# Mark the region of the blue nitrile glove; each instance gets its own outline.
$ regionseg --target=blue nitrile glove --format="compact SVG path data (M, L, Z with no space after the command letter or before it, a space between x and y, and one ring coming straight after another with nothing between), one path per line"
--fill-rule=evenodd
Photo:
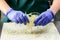
M25 24L29 22L29 20L27 16L21 11L17 11L12 9L11 7L7 12L6 15L12 22L20 23L24 23Z
M51 21L54 17L54 16L53 12L49 9L48 10L42 13L36 18L34 22L35 26L39 26L37 25L42 26L43 26L49 23L50 21L51 23Z

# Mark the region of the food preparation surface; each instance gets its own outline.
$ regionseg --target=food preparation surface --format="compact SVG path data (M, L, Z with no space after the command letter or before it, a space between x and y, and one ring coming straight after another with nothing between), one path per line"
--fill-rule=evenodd
M27 30L29 30L29 29L26 30L21 32L18 32L21 31L20 29L24 30L25 28L28 28L25 26L21 24L21 25L20 24L16 24L16 23L4 23L4 25L3 25L2 34L1 34L1 40L60 40L60 38L59 38L60 36L59 36L59 32L57 30L55 26L52 22L45 26L39 26L40 29L37 28L36 27L34 27L35 28L34 31L33 30L27 31ZM43 28L41 29L41 28ZM37 29L35 30L35 29ZM39 31L39 30L41 30ZM26 32L25 31L26 31Z

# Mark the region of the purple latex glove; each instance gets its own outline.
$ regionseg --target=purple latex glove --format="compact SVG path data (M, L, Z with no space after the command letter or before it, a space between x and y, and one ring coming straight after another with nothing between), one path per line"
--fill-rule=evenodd
M6 15L12 22L21 23L25 23L23 24L29 23L29 19L28 18L22 11L18 11L14 10L11 8L7 11Z
M43 26L49 23L50 21L51 23L51 21L54 17L54 16L53 12L49 9L48 10L42 13L36 18L34 22L35 26L39 26L37 25L42 26Z

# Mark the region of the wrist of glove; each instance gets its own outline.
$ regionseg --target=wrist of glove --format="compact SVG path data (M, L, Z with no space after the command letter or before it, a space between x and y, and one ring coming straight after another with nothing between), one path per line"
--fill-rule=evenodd
M50 21L51 23L51 21L54 17L54 16L53 12L49 9L48 10L42 13L36 18L34 22L35 26L39 25L43 26L49 23Z
M25 24L29 22L29 20L27 16L21 11L17 11L12 9L11 7L6 13L6 16L13 22L20 23L24 23Z

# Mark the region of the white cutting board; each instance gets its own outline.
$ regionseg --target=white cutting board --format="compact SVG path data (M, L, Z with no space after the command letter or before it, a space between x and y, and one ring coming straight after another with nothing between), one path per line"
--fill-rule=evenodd
M44 32L38 33L37 34L29 34L29 33L24 34L24 33L16 33L16 32L14 32L13 33L11 32L10 34L9 31L13 29L13 30L19 30L21 26L20 24L16 24L16 23L4 23L4 25L3 25L2 34L1 34L1 40L60 40L60 35L59 35L59 32L57 30L54 24L53 23L50 23L48 25L44 26L45 27L47 28L47 30L45 30ZM9 29L8 31L7 29ZM10 28L10 29L9 28ZM14 28L14 29L13 28ZM6 30L5 29L6 29Z

